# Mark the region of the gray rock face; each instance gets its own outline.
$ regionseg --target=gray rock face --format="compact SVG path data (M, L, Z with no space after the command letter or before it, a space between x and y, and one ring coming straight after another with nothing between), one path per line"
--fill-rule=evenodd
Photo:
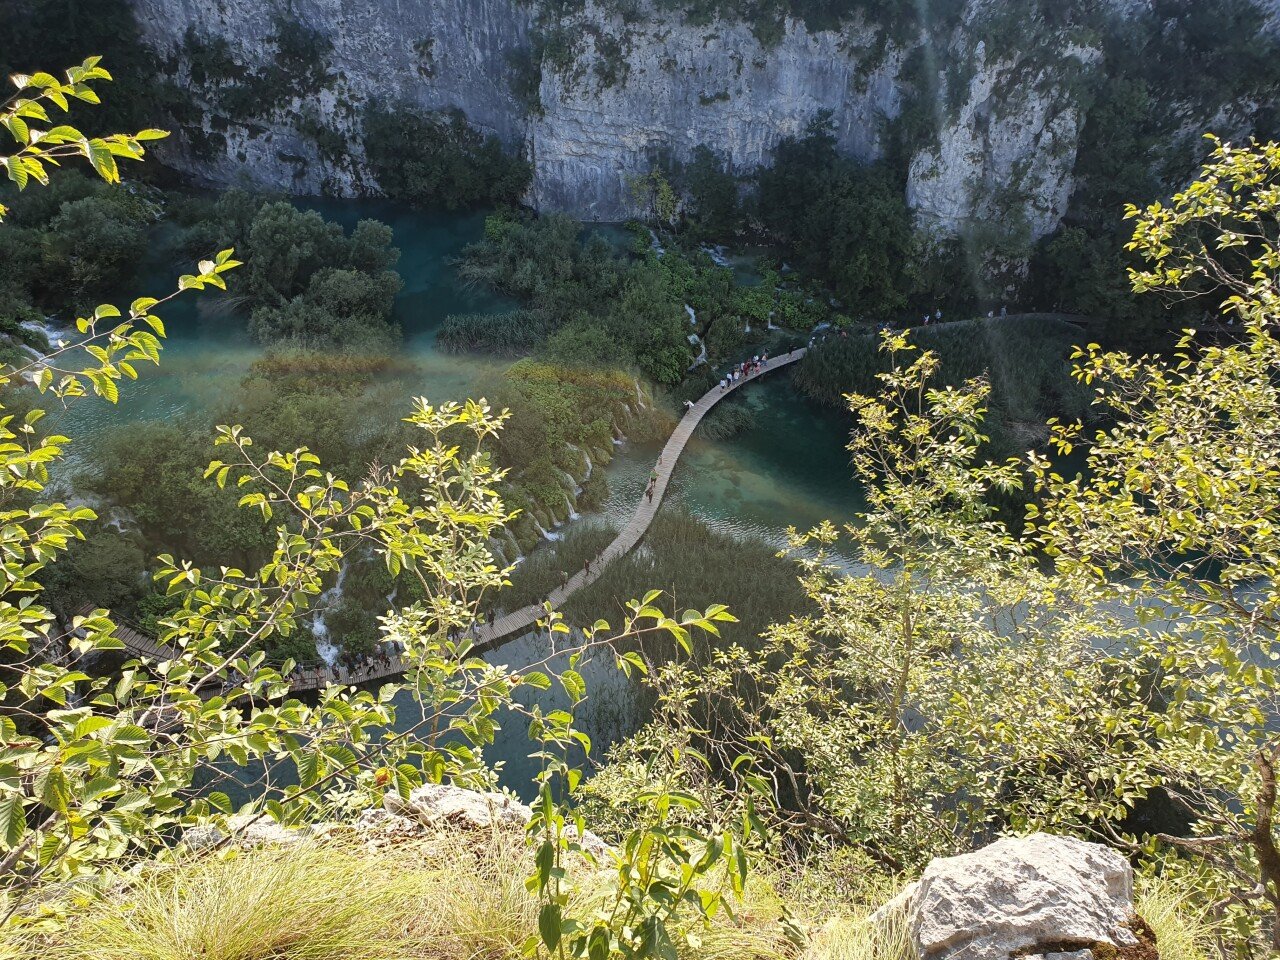
M1089 70L1101 56L1098 50L1066 44L1049 63L1042 60L1043 52L1027 58L997 59L979 41L973 54L976 69L963 92L960 108L940 132L936 149L918 151L910 165L906 199L922 225L948 237L961 234L971 227L993 222L1029 241L1037 240L1055 229L1066 212L1074 184L1072 174L1083 117L1064 87L1070 75Z
M215 156L199 149L192 138L175 138L158 148L167 161L210 183L248 182L296 193L360 194L377 191L360 151L359 111L369 100L404 101L426 110L461 109L475 127L526 151L535 169L529 200L540 209L564 211L586 219L619 220L637 212L627 180L652 168L660 155L686 161L700 144L712 148L733 171L746 172L766 163L780 138L800 132L819 111L830 110L841 149L864 160L880 156L885 123L898 115L904 98L902 67L908 52L882 40L875 25L850 25L839 31L809 32L801 21L789 21L779 42L765 48L744 23L718 21L703 28L643 6L638 18L626 23L594 6L559 27L578 40L567 63L542 63L538 108L515 95L519 60L531 60L536 6L512 0L233 0L132 0L145 40L178 70L175 78L190 88L182 41L189 27L206 42L224 37L240 62L261 67L275 56L272 38L282 17L326 35L334 44L324 63L333 80L317 95L275 107L265 117L218 117L209 97L203 123L219 144ZM937 148L923 151L911 162L909 198L922 220L949 235L976 221L1024 224L1033 238L1054 229L1066 206L1080 118L1048 64L1032 82L1020 75L1024 65L969 50L961 35L941 55L964 66L970 80L958 114L939 117ZM307 117L318 117L349 146L345 156L326 154L305 130ZM975 11L987 0L968 0Z
M183 41L189 28L206 42L224 38L240 63L261 69L277 55L272 39L282 20L319 32L333 43L323 65L332 78L317 94L270 107L262 117L219 117L214 95L201 102L205 137L179 136L156 146L162 158L208 183L245 181L288 192L352 196L378 192L362 155L360 113L366 102L407 102L427 111L461 109L474 127L526 152L534 171L528 200L536 207L609 222L640 212L627 184L662 158L686 161L701 144L710 147L736 173L766 164L780 139L799 132L821 111L830 111L841 150L866 160L883 154L886 125L900 115L922 75L933 88L920 108L932 115L936 137L909 159L907 198L921 225L940 238L994 230L1027 244L1057 228L1069 201L1090 71L1097 70L1097 50L1077 46L1072 34L1045 23L1030 23L1018 49L984 49L982 18L1003 9L998 0L968 0L953 34L890 40L882 25L853 21L836 30L811 32L802 21L789 19L766 47L742 21L719 21L697 26L647 0L630 3L627 21L590 1L565 21L552 22L539 0L131 0L144 36L186 91L192 87ZM1103 0L1121 18L1144 8L1149 0ZM555 55L535 53L537 37L551 35L563 43ZM322 149L315 130L317 118L326 129L331 149Z
M1037 834L1024 838L1005 838L970 854L933 860L919 880L873 916L873 920L884 920L895 912L906 911L913 947L920 960L1007 960L1011 957L1040 955L1061 960L1085 960L1092 945L1128 946L1139 942L1128 926L1134 910L1132 872L1127 860L1111 849L1076 839Z
M189 28L205 42L225 38L238 62L262 68L276 56L272 40L281 22L293 22L328 37L334 46L324 64L334 79L314 99L292 101L260 118L222 118L206 108L204 126L225 136L226 146L221 155L208 159L177 138L163 144L158 152L177 167L214 183L248 182L302 194L358 195L376 188L362 164L358 109L371 100L390 104L405 101L427 111L461 109L475 128L517 145L523 141L527 112L512 92L513 55L529 47L529 7L515 0L137 0L131 0L143 37L162 57L178 59L178 80L191 90L182 44ZM351 157L325 157L314 140L300 133L300 121L308 114L320 117L347 141Z
M627 177L648 172L662 153L685 162L701 144L710 147L734 172L747 172L769 161L772 150L784 136L799 134L821 110L831 110L840 149L865 160L879 156L884 121L897 115L902 95L896 81L902 51L890 51L875 64L858 54L876 41L872 30L811 33L794 20L777 46L765 49L745 24L719 21L703 29L685 25L675 16L654 15L632 25L589 8L588 17L600 24L605 36L626 36L625 79L610 86L599 79L606 57L589 37L567 70L544 70L540 92L543 114L533 119L529 133L535 172L532 198L536 206L603 220L621 220L636 212L626 184Z

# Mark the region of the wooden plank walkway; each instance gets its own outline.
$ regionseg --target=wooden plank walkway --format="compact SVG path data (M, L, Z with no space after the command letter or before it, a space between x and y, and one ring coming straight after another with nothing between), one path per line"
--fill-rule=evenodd
M667 442L654 468L657 475L652 498L642 495L630 519L617 536L584 570L576 572L565 584L551 592L547 599L553 609L561 606L573 594L595 582L607 566L633 549L646 533L660 507L672 473L692 433L704 416L722 399L746 383L753 382L768 373L799 360L806 354L806 348L800 348L771 359L755 374L735 381L724 388L716 385L688 410ZM473 633L478 653L496 649L505 638L531 628L546 612L544 604L538 603L515 610L477 628Z
M800 360L807 353L805 348L798 349L771 359L756 373L721 387L716 385L688 410L665 445L654 469L657 475L652 498L642 495L630 519L609 546L582 571L577 572L546 598L557 609L573 594L595 582L607 566L633 549L646 533L660 507L671 476L691 435L705 415L722 399L743 385L779 368ZM405 672L400 656L393 656L362 668L316 667L299 670L291 678L291 689L295 691L321 688L331 683L350 685L383 679ZM528 630L546 613L544 605L539 603L517 609L471 631L477 653L497 649L505 639ZM117 620L116 635L131 654L152 660L167 660L172 655L169 648L127 622ZM94 608L87 606L77 612L77 616L87 616Z

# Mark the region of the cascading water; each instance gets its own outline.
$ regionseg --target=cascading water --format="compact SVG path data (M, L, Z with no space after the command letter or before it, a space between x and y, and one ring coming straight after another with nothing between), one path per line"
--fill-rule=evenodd
M732 265L726 254L725 247L718 245L713 246L707 245L703 245L701 249L717 266L724 267L729 267Z
M692 344L696 345L700 348L700 352L687 369L691 371L707 361L707 348L705 342L696 334L690 334L687 339Z
M326 621L327 610L338 603L342 598L344 586L349 567L345 563L340 569L334 586L320 594L312 621L312 632L315 638L317 653L325 663L331 666L335 664L341 651L340 646L331 640Z

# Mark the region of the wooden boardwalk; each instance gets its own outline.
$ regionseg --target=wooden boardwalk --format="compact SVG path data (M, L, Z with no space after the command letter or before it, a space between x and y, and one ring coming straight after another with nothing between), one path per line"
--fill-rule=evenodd
M602 553L551 593L546 600L557 609L573 594L595 582L607 566L633 549L644 536L658 510L675 467L691 435L705 415L722 399L743 385L802 358L807 349L800 348L771 359L755 374L730 383L724 389L716 385L687 411L666 443L654 468L656 475L652 498L642 495L629 521ZM361 668L316 667L299 670L290 678L292 691L322 688L331 683L349 685L384 679L404 672L404 666L397 655ZM544 603L537 603L504 614L491 623L480 625L472 631L476 652L483 653L498 648L506 638L528 631L546 614ZM126 622L117 621L116 635L131 654L153 660L168 660L172 653L167 647ZM85 606L77 615L87 616L93 609Z
M575 573L565 584L551 592L547 599L553 608L558 608L573 594L595 582L609 564L628 553L643 538L659 508L673 471L692 433L704 416L722 399L746 383L753 382L768 373L801 359L807 353L805 348L798 349L771 359L753 376L742 378L722 388L716 385L688 410L667 442L654 468L657 475L652 498L642 495L629 521L601 554L589 563L587 569ZM537 603L515 610L477 628L473 634L478 650L482 652L497 648L503 639L532 627L546 612L544 603Z

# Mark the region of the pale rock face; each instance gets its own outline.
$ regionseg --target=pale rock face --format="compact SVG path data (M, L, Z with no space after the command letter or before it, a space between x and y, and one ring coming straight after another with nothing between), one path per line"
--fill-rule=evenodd
M745 24L720 21L702 28L683 24L677 15L657 16L632 25L589 8L607 35L625 37L625 80L608 87L600 81L598 68L607 66L594 41L588 36L571 68L563 71L544 69L540 93L543 115L532 120L529 136L535 173L532 197L535 206L601 220L620 220L638 212L629 194L627 178L650 171L661 153L685 162L701 144L711 148L733 172L748 172L769 162L772 150L784 136L799 134L821 110L831 111L841 150L865 160L879 155L883 122L899 113L901 95L895 81L902 53L890 50L871 69L859 64L857 51L874 44L871 31L809 33L801 22L791 21L781 43L766 50Z
M933 860L918 881L875 914L871 922L883 921L893 913L905 910L915 953L920 960L1007 960L1014 956L1041 956L1074 960L1077 954L1098 943L1120 948L1138 942L1128 925L1134 911L1132 869L1122 856L1109 848L1072 838L1037 834L1024 838L1005 838L972 853Z
M327 35L334 45L324 64L335 78L331 86L308 103L294 102L254 125L233 124L226 132L226 155L207 161L180 144L164 144L167 161L215 184L247 180L256 185L304 194L358 195L376 187L362 166L358 111L370 99L389 104L405 101L427 111L461 109L475 128L517 145L523 141L526 111L512 92L513 65L508 55L528 48L529 8L516 0L292 0L131 0L144 38L162 56L179 55L187 28L206 41L222 36L245 62L262 66L275 54L271 40L282 17ZM314 142L296 132L301 110L314 110L346 138L353 157L336 163L321 156Z
M920 225L946 236L962 235L968 228L989 224L1009 234L1033 241L1053 232L1065 214L1074 184L1072 174L1083 117L1061 85L1066 70L1010 60L991 60L980 41L974 53L975 69L956 117L940 126L937 149L917 152L910 165L906 198ZM1073 47L1063 53L1071 66L1084 71L1100 57L1096 50Z
M208 158L178 136L158 147L164 159L211 184L240 182L303 194L362 195L378 189L362 158L359 116L367 101L407 102L425 110L461 109L473 126L527 153L535 171L528 199L538 209L561 211L586 219L619 220L637 212L628 179L651 169L660 155L686 161L700 144L709 147L734 171L742 174L768 163L779 139L799 133L819 111L830 110L841 150L863 160L881 156L885 124L900 114L904 98L903 65L909 51L883 40L875 26L847 25L839 31L810 32L801 21L789 21L778 43L764 48L744 23L718 21L701 27L647 7L629 24L591 5L569 27L578 45L567 67L542 64L537 110L514 94L515 61L532 55L535 0L132 0L144 37L162 58L178 57L189 26L206 41L223 36L244 61L262 66L275 54L270 40L282 16L329 36L335 46L325 61L333 82L309 102L293 102L251 121L204 116L205 128L225 137L225 150ZM911 160L908 199L923 223L948 236L982 223L1033 240L1053 230L1066 208L1081 119L1067 83L1073 71L1090 61L1090 51L1027 52L971 50L963 27L935 57L939 72L968 77L958 111L938 110L938 145ZM298 127L306 114L318 116L347 142L347 156L327 157ZM622 54L611 58L596 37L616 37ZM992 0L967 0L971 17Z

